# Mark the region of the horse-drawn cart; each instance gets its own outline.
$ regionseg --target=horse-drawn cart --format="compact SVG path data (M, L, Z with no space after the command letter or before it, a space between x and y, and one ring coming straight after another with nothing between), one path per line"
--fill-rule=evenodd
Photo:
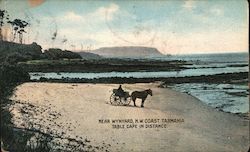
M113 89L113 92L110 97L110 103L113 105L129 105L131 101L131 96L130 98L129 92L122 92L122 93L117 90L119 89Z

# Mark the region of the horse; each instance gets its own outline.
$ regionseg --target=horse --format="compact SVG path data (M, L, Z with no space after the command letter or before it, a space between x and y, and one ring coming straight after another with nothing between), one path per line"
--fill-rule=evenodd
M141 107L144 107L144 102L149 94L150 95L152 96L153 94L152 95L152 90L150 89L146 89L148 90L140 91L135 91L131 93L131 97L134 103L134 106L136 106L136 103L135 102L137 98L141 99L142 100Z

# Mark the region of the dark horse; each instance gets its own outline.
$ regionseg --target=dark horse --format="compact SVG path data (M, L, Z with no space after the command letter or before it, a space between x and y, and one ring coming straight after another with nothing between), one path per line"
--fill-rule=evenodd
M146 89L148 90L140 91L136 91L132 92L131 97L134 103L134 106L136 106L136 103L135 102L137 98L141 99L142 100L141 107L144 107L144 102L149 94L150 95L152 96L152 90L150 89Z

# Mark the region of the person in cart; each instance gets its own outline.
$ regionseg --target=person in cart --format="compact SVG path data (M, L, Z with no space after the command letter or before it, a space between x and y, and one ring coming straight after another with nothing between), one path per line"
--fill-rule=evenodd
M124 97L125 96L125 92L122 88L122 85L119 85L119 89L118 87L116 95L120 97Z

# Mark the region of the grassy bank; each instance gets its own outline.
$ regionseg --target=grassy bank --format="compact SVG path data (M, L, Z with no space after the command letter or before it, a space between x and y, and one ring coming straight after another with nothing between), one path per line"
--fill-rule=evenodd
M48 137L38 132L30 131L23 130L19 128L16 128L12 121L12 116L10 107L14 104L14 101L10 100L9 98L13 93L15 91L15 87L21 84L21 83L29 81L29 75L27 71L26 71L21 67L13 63L2 61L0 64L0 92L1 114L1 150L25 152L30 151L40 152L45 151L49 151L49 145L48 147L49 142Z

